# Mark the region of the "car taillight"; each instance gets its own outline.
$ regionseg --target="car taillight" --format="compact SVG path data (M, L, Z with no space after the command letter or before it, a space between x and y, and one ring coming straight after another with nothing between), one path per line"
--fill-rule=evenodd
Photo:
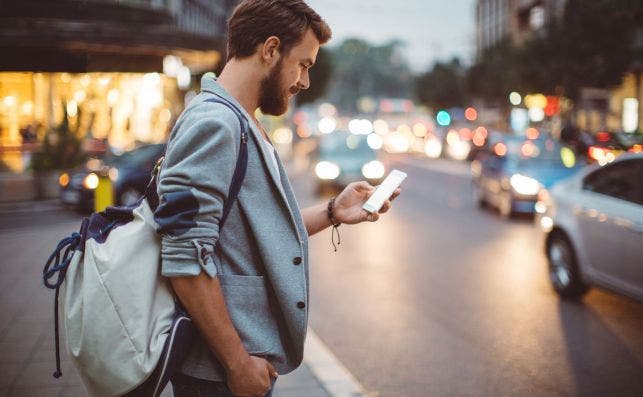
M590 146L588 150L588 156L593 159L595 160L599 160L604 158L606 154L606 152L603 148L592 146Z
M629 152L636 153L642 153L643 151L643 145L639 144L634 144L629 150Z

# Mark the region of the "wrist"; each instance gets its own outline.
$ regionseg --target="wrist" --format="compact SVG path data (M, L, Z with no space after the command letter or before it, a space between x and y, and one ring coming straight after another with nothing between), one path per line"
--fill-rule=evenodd
M231 374L236 373L243 372L245 368L250 360L250 356L245 349L241 347L236 354L235 354L228 360L223 360L222 364L227 374Z
M335 208L335 197L334 197L329 200L327 207L327 212L326 210L327 217L331 225L332 226L337 227L342 224L341 223L337 218Z

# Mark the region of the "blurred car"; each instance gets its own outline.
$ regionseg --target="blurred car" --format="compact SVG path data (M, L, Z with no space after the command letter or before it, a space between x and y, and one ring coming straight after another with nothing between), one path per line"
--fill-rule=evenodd
M594 138L594 142L588 147L588 161L591 163L596 162L600 165L604 165L613 161L620 155L626 152L643 152L643 135L639 134L620 132L613 132L603 131L597 133Z
M314 170L317 181L317 192L321 193L330 188L341 189L353 181L365 180L374 185L379 184L385 175L386 167L378 158L378 152L369 145L368 136L352 134L347 132L334 132L334 133L322 135L319 142Z
M542 213L539 217L539 222L546 235L545 246L549 267L550 280L556 292L566 298L580 298L590 285L602 286L643 301L643 154L625 154L606 166L592 167L542 193L538 204Z
M556 182L572 175L581 168L572 151L550 139L528 139L518 136L502 134L493 134L489 140L489 150L479 155L472 163L471 168L473 176L474 190L474 198L479 206L483 207L487 205L497 208L503 217L509 218L518 213L534 214L536 210L536 204L539 191L552 185Z
M150 174L158 160L165 151L165 144L153 144L143 146L118 156L113 156L102 159L90 159L82 166L61 175L59 181L61 192L60 196L63 203L83 210L92 211L94 207L94 191L98 186L100 173L106 173L109 177L113 184L115 204L120 205L129 205L135 203L143 193L150 179Z

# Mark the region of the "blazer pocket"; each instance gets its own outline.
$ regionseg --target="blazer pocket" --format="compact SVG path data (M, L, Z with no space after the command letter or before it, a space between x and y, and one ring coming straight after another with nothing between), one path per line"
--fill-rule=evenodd
M268 356L272 353L276 353L274 348L280 343L278 325L276 320L273 316L269 301L268 291L264 277L258 276L224 275L219 273L218 277L231 319L247 351L251 354Z

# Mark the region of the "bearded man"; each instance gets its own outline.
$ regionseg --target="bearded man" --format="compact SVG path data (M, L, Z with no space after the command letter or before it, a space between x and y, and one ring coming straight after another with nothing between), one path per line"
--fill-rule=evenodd
M310 86L309 70L314 65L320 46L330 40L331 32L327 24L303 0L244 0L234 11L228 23L228 60L218 79L209 73L201 80L201 92L189 104L172 130L164 162L159 173L158 188L160 203L155 213L162 239L162 274L169 278L174 291L199 331L199 335L172 381L175 396L269 396L277 375L290 372L301 363L308 318L309 296L308 265L308 237L332 225L377 221L380 215L367 213L361 207L375 188L364 182L350 184L331 202L300 210L283 166L265 130L255 116L256 109L270 115L285 114L291 97ZM228 196L240 150L244 144L247 150L247 168L238 196L228 213L224 227L220 227L224 205ZM239 116L246 119L249 128L247 140L241 138L243 126ZM391 207L388 200L379 212L385 212Z

